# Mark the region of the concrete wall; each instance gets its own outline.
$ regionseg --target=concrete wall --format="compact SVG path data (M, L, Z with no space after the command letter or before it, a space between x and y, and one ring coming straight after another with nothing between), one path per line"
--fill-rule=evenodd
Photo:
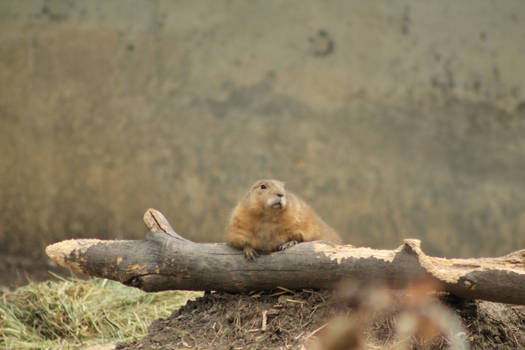
M289 187L309 201L350 243L393 248L405 237L421 237L425 251L446 256L495 255L525 247L525 5L523 1L301 1L274 2L262 1L17 1L0 1L0 213L0 250L5 253L39 255L46 244L68 237L142 238L142 213L151 206L164 212L179 233L198 241L220 241L228 213L247 187L259 177L274 177L286 181Z

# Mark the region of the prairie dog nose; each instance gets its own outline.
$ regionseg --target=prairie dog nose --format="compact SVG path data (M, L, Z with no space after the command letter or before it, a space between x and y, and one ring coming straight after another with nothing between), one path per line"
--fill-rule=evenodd
M279 193L275 194L279 197L283 197L285 195L281 193Z

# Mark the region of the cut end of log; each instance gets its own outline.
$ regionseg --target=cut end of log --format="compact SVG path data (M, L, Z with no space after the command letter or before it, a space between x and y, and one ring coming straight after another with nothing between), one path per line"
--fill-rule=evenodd
M144 223L148 229L152 232L162 232L174 238L181 240L186 240L186 239L177 234L168 221L164 215L159 211L155 209L151 208L144 213L143 219Z
M154 231L162 231L162 222L167 222L167 221L163 214L158 211L158 210L151 208L150 208L144 213L143 217L143 221L145 225L149 230Z
M89 247L102 241L98 239L77 239L75 240L67 240L52 244L46 247L45 251L48 257L60 265L75 272L84 273L83 267L83 260L78 258L83 255Z

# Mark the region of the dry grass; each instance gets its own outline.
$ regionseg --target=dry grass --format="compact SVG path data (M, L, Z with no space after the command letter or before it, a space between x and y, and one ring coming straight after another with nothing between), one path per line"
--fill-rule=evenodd
M101 279L81 280L77 278L59 279L60 280L32 283L0 296L0 349L74 349L97 343L107 343L139 338L146 335L148 327L154 319L166 317L174 310L185 304L187 300L196 297L199 293L173 291L157 293L146 293L134 288L127 287L117 282Z

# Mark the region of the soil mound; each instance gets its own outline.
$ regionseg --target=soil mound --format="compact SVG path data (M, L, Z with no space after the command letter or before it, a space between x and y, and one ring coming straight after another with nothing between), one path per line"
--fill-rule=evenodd
M370 345L374 348L383 348L393 344L400 314L406 313L401 305L397 305L381 315L372 316L362 312L362 307L350 302L334 301L330 292L305 290L300 292L279 290L272 292L261 292L248 294L208 293L172 313L171 317L154 321L150 327L148 336L143 339L117 345L118 350L185 348L204 349L300 349L304 343L310 348L350 349L362 345ZM465 332L455 335L463 338L464 343L470 343L471 349L518 349L525 348L525 307L477 301L467 302L446 296L439 305L446 304L445 309L463 323ZM449 342L441 336L415 340L412 348L423 349L449 349ZM332 337L334 333L327 331L331 328L343 329L343 335L344 347L339 347L342 342L318 342L315 338Z

